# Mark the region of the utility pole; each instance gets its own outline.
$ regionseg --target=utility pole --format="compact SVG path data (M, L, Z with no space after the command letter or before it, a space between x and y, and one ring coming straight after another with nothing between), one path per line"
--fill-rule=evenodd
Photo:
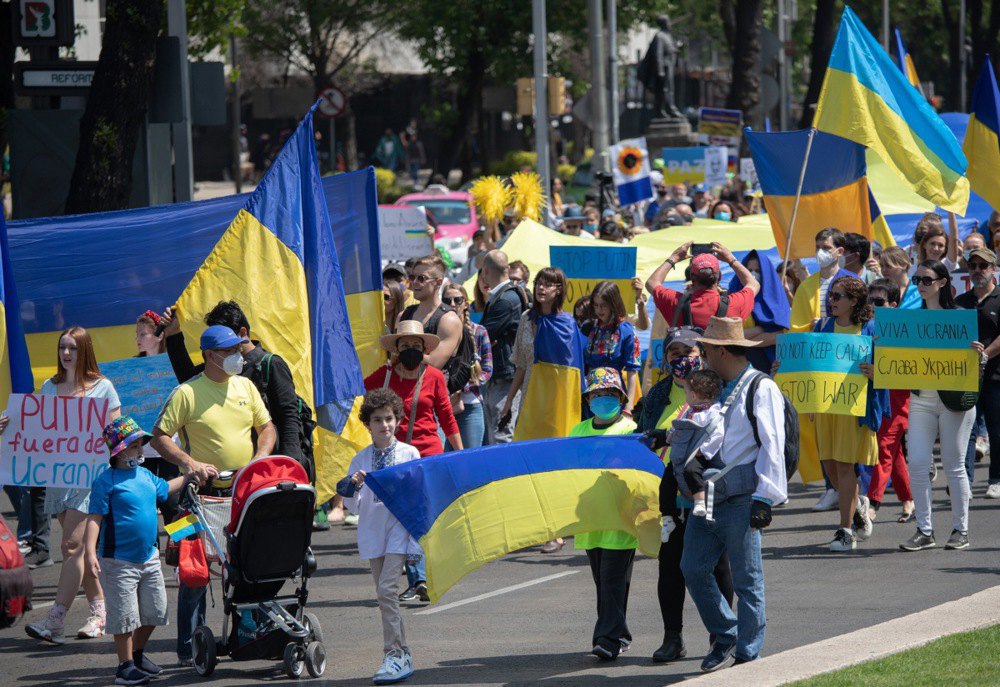
M234 34L231 38L232 86L231 118L232 122L231 142L233 161L232 170L236 194L242 193L242 180L240 155L241 151L240 140L241 121L240 104L240 95L238 77L238 40Z
M588 25L590 41L591 85L593 112L594 154L592 168L594 172L610 172L607 106L607 101L604 70L604 53L602 5L601 0L588 0Z
M890 5L889 0L883 0L883 15L882 38L882 44L885 51L889 53L890 31Z
M966 27L966 0L960 0L960 12L958 21L959 41L959 60L961 73L960 80L960 106L959 111L964 113L968 111L967 105L968 101L967 90L967 64Z
M535 137L537 160L537 170L541 180L547 208L551 208L551 179L549 137L549 131L546 46L547 38L545 0L532 0L532 17L534 40L534 53Z
M786 52L786 46L789 39L788 33L788 0L777 0L777 33L780 46L778 53L779 115L779 125L781 131L787 131L789 127L789 103L788 62Z
M185 202L193 200L193 172L191 126L190 87L190 71L188 61L188 39L185 0L169 0L167 8L167 21L168 35L178 37L180 45L180 95L182 110L182 121L170 124L173 143L174 166L173 173L175 202Z
M619 119L618 65L617 42L617 0L607 0L606 4L607 12L608 53L609 101L610 143L616 143L620 140Z

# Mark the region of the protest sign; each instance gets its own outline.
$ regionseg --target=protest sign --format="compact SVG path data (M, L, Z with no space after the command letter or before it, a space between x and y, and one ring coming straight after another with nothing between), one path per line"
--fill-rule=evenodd
M748 184L750 190L758 189L759 183L754 163L752 158L740 158L739 163L739 175L742 180Z
M966 293L972 288L971 277L967 272L956 271L951 273L951 280L953 291L956 296Z
M434 250L433 239L427 232L427 224L425 210L421 207L399 207L379 206L379 243L383 260L402 262L412 257L426 256Z
M799 412L865 416L867 400L868 380L860 371L860 363L871 361L872 338L868 336L821 333L780 334L776 341L776 353L781 365L774 379L784 395L788 397Z
M164 353L156 356L130 358L101 364L101 371L113 384L121 402L121 414L132 416L145 431L151 432L158 413L177 383L168 355Z
M76 488L90 488L94 479L108 467L109 452L102 436L103 429L108 422L109 400L85 397L44 396L31 394L11 394L8 401L9 424L4 433L0 453L0 482L7 485Z
M614 281L618 286L627 310L633 312L635 305L635 293L631 286L631 281L636 273L637 248L633 246L612 246L600 247L578 246L549 246L549 261L552 266L561 268L567 277L567 286L563 307L565 311L572 312L573 306L578 299L590 293L599 282L606 280Z
M903 310L892 308L875 308L876 347L875 354L875 387L889 389L977 391L979 387L979 354L969 346L979 336L976 310Z
M705 149L704 165L705 171L705 183L709 186L720 186L726 184L726 176L728 168L728 150L724 147L710 147Z
M742 132L742 112L738 110L730 110L718 108L706 108L702 107L699 113L698 137L700 142L707 145L739 146Z
M662 148L661 157L665 166L660 170L663 175L665 184L687 183L692 184L705 181L704 164L704 146L675 148L667 147Z

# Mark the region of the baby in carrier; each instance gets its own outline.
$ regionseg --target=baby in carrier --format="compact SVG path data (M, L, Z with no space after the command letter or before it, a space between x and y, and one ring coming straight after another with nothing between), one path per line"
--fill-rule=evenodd
M686 405L678 418L673 421L667 440L671 447L671 462L675 467L675 471L683 470L683 479L689 493L693 495L692 515L711 519L711 499L706 499L706 487L705 470L711 467L719 468L719 464L713 465L713 460L722 448L724 436L724 427L720 399L723 383L718 374L710 370L698 370L689 376L686 393Z

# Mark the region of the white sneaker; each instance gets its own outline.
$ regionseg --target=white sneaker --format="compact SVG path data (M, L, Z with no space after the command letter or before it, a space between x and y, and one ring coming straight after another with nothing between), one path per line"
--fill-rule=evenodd
M856 542L854 534L849 529L843 528L839 528L836 533L834 538L829 545L829 550L836 552L846 552L856 549Z
M31 637L59 645L65 644L66 640L64 633L63 624L54 622L50 616L40 623L32 623L25 626L26 633Z
M105 632L105 618L96 615L92 615L87 620L84 626L78 630L77 635L78 639L96 639L104 636Z
M992 499L1000 499L1000 483L995 483L989 485L985 494L985 498Z
M387 654L386 655L380 668L373 677L373 683L377 685L398 683L410 677L414 671L411 656L407 653L394 651Z
M814 512L821 512L835 510L838 508L839 502L839 493L834 489L827 489L817 502L811 509Z
M359 520L359 516L356 514L349 513L344 516L343 525L357 527Z
M869 500L867 496L859 496L857 509L855 513L853 522L855 530L855 535L858 540L865 541L871 537L873 525L869 512Z

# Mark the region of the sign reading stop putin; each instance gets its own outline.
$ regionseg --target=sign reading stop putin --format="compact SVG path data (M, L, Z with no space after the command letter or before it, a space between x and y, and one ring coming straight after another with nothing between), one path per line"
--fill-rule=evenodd
M340 116L344 111L346 107L347 101L345 94L338 88L331 86L324 89L317 94L317 98L320 102L316 112L326 118L332 119Z

